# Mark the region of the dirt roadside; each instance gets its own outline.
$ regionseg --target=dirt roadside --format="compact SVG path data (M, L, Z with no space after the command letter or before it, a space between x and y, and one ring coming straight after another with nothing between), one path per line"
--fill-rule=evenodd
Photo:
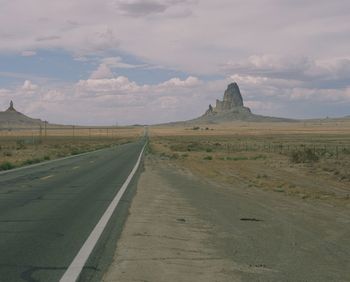
M149 155L145 161L145 170L138 184L138 190L130 209L130 213L118 244L113 262L104 277L103 281L259 281L350 281L350 212L348 208L331 206L325 203L302 201L275 193L237 185L235 187L214 183L198 177L168 161Z

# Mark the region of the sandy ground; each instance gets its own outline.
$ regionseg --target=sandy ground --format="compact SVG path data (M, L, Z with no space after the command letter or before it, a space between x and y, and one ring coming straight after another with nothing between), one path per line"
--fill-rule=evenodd
M140 179L137 192L132 204L128 218L117 247L113 262L104 277L103 281L260 281L350 281L350 209L346 206L334 206L326 202L308 201L250 187L243 183L234 185L220 184L199 177L169 161L153 156L148 156L145 161L145 170Z
M128 219L117 248L113 263L106 274L103 281L240 281L239 276L227 273L233 266L229 259L224 258L213 248L207 244L213 231L213 226L199 217L198 212L183 195L168 183L157 168L157 164L148 158L146 171L139 180L137 194L133 201Z

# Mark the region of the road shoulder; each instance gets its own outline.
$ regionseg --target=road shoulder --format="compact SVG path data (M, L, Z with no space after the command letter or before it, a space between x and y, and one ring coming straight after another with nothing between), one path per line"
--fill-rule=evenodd
M145 159L145 172L141 175L136 196L133 200L129 216L117 246L113 261L102 281L265 281L347 281L349 276L350 253L349 228L350 216L349 209L314 201L307 201L247 186L238 181L233 185L215 183L208 179L193 174L188 170L168 160L151 155Z
M145 161L145 171L141 176L138 184L137 193L134 198L130 209L130 213L118 243L116 252L112 263L104 277L103 281L107 282L114 281L240 281L239 277L232 273L232 268L237 267L209 246L213 230L211 224L202 220L198 215L198 211L190 204L182 194L167 181L157 167L157 162L148 157Z

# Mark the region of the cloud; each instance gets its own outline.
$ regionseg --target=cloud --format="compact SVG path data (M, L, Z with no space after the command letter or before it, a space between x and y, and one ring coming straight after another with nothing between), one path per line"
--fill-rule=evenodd
M194 2L194 1L189 0L132 0L120 0L115 2L117 10L121 11L123 15L134 17L145 17L155 15L165 14L171 17L185 17L190 15L191 13L186 7Z
M61 39L61 36L57 36L53 35L51 36L44 36L36 38L36 41L40 42L43 41L48 41L57 40Z
M131 82L128 78L123 76L118 76L120 77L105 79L107 78L101 79L96 79L80 80L77 84L77 88L80 93L93 92L97 95L100 93L109 92L114 92L119 94L124 93L129 93L137 91L140 87L135 82Z
M348 12L350 8L350 1L336 1L332 4L323 1L319 2L308 0L302 2L266 0L266 1L255 0L243 2L238 0L222 0L214 2L210 0L120 0L108 1L77 0L73 2L62 0L52 5L43 0L28 0L26 12L21 13L22 6L18 1L8 1L2 5L2 15L0 25L8 28L0 33L1 42L0 51L21 51L42 48L60 48L76 54L103 52L107 55L110 50L119 50L143 59L147 63L179 69L196 75L203 74L218 74L221 66L229 60L234 62L242 58L246 58L253 54L270 54L288 57L310 55L316 58L343 57L347 55L350 47L350 31L348 25ZM22 13L20 18L13 15Z
M35 52L37 51L25 50L21 52L21 56L25 57L29 57L34 56L38 53Z
M195 77L189 76L187 79L183 80L182 80L178 78L173 78L160 84L159 86L164 87L191 87L196 86L200 84L200 80L199 79Z
M107 57L102 59L102 64L104 64L112 68L127 69L140 68L148 66L144 64L143 65L131 64L125 63L122 58L118 56L119 57Z
M122 10L125 14L132 16L143 16L151 14L164 12L168 7L166 4L161 3L157 1L145 0L136 0L132 1L128 0L124 1L118 1L117 3L117 7Z
M25 92L31 93L37 90L38 90L38 85L34 84L29 80L25 80L21 88L21 90L23 90Z
M346 57L342 58L326 59L322 60L303 57L293 57L295 58L267 55L260 56L251 56L245 62L229 63L225 66L225 72L233 74L228 77L236 81L247 90L251 98L262 99L272 97L284 98L287 104L288 99L293 100L300 100L300 99L312 101L316 99L320 101L337 101L347 100L347 95L343 95L350 86L348 78L350 75L350 59Z
M103 63L104 64L100 64L98 68L93 72L92 73L90 77L92 79L99 79L112 78L113 76L113 74L111 70L108 65Z
M145 85L140 85L124 76L119 76L117 77L109 78L95 79L91 78L86 80L80 80L76 85L76 86L80 93L84 93L93 92L95 96L101 93L112 92L115 94L126 94L128 95L134 93L145 93L149 95L153 95L155 93L167 93L170 91L177 91L180 93L185 89L189 90L201 84L201 81L197 78L191 76L183 80L176 78L171 79L158 84L151 85L143 84Z

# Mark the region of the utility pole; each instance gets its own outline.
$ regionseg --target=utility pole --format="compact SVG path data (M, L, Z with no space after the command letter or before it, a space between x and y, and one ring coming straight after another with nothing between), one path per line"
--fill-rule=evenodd
M45 121L44 124L44 125L45 139L47 136L47 123L49 122Z

